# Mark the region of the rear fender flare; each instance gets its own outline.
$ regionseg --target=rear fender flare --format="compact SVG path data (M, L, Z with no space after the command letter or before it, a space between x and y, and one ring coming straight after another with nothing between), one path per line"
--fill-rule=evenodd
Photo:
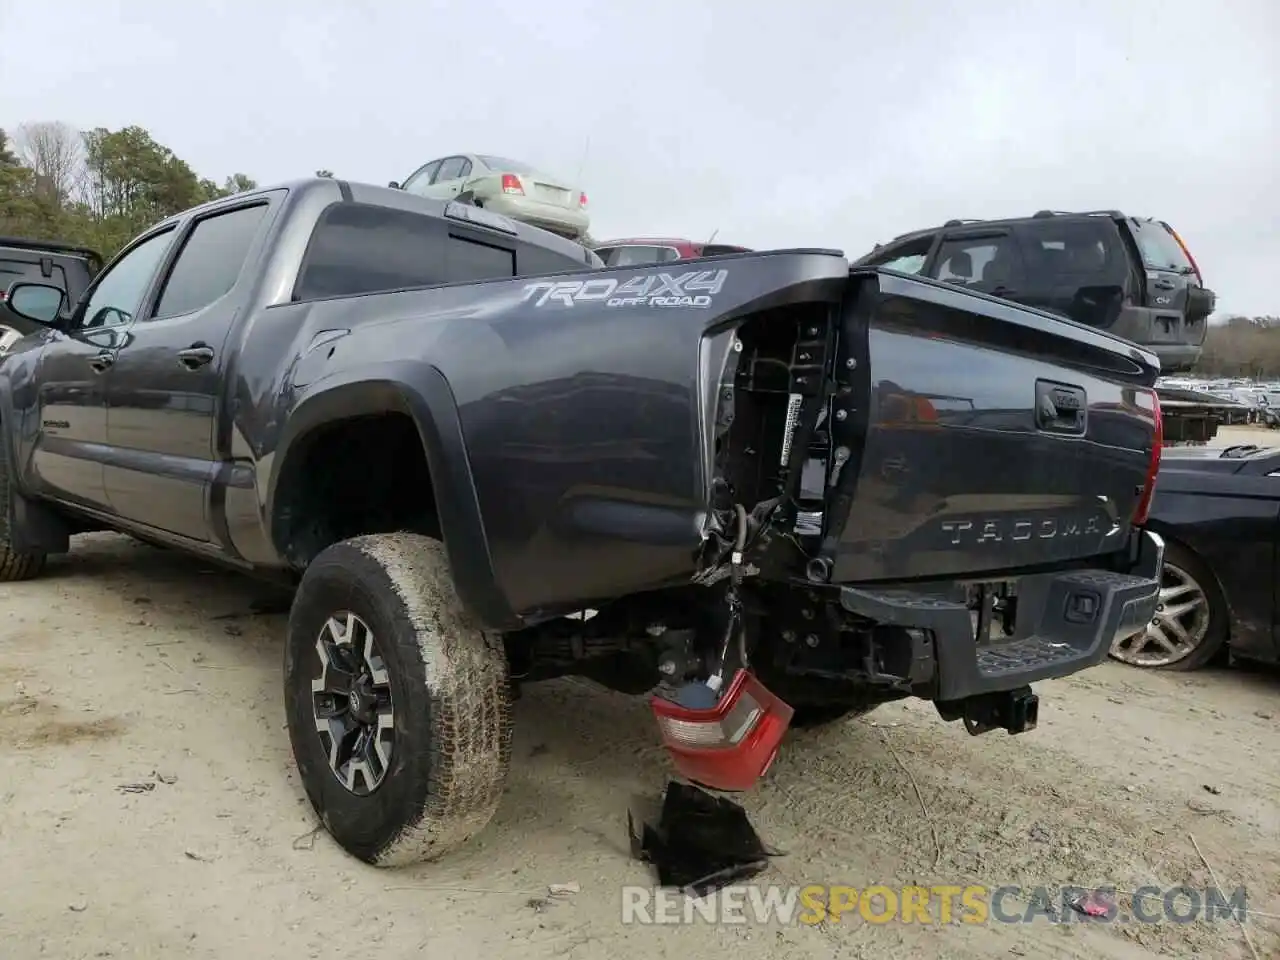
M314 429L356 416L392 412L407 413L416 423L430 471L442 536L459 599L486 630L503 631L518 629L522 624L498 584L453 391L443 374L435 366L404 361L348 370L338 382L330 380L306 396L289 415L277 445L268 488L266 515L271 521L271 535L278 555L286 555L275 524L278 485L294 455L305 455L305 439Z

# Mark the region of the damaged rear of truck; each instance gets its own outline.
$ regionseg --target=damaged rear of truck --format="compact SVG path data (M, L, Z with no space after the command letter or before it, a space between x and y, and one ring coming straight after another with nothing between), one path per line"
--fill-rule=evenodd
M1164 544L1144 527L1161 451L1154 356L1094 328L954 286L849 263L838 250L749 252L636 268L607 268L580 246L479 209L323 178L236 195L170 219L128 245L68 315L31 317L45 329L19 342L0 368L0 491L8 501L0 534L0 580L28 579L77 532L110 528L296 584L285 647L285 710L300 778L324 825L348 852L388 866L439 856L481 829L497 808L510 756L511 697L530 681L577 674L629 693L649 693L662 738L682 775L715 789L746 790L765 773L790 725L826 723L903 697L925 698L972 733L1033 729L1039 705L1030 685L1101 662L1115 638L1139 632L1155 611ZM47 292L22 283L9 290L15 305ZM219 286L181 287L216 266Z
M578 672L636 692L661 681L652 704L680 772L712 788L745 789L767 769L789 723L822 723L907 696L931 699L945 720L962 720L969 732L1030 730L1039 706L1030 683L1079 671L1104 659L1114 639L1140 630L1154 613L1164 544L1143 528L1162 449L1153 355L1082 325L935 282L873 269L848 271L838 255L821 251L790 251L693 262L678 276L653 273L531 283L523 291L531 315L605 338L625 314L636 354L616 344L617 377L582 395L581 428L632 453L629 468L598 484L584 475L560 484L544 503L570 569L577 600L626 594L585 614L511 634L508 650L518 673ZM625 366L652 379L671 404L646 400L639 384L610 401ZM640 570L652 581L635 591Z

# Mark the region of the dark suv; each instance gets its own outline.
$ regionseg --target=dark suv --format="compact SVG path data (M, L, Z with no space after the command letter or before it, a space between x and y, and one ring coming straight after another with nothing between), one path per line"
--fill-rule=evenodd
M1149 349L1160 358L1163 372L1187 371L1200 355L1216 295L1205 287L1197 265L1178 234L1164 221L1126 216L1117 210L1071 213L1044 210L1025 218L980 221L952 220L939 227L904 234L857 260L855 265L874 265L934 278L1055 313L1114 334Z
M6 293L13 283L24 282L55 286L62 290L65 298L61 306L68 307L79 299L102 266L102 257L95 251L62 243L15 238L0 237L0 325L24 335L42 328L8 309ZM59 305L50 303L47 313L51 316L56 314Z

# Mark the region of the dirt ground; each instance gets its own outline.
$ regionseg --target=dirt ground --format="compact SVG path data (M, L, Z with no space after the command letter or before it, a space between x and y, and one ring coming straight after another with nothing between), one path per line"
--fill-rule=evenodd
M0 864L0 956L7 958L288 958L354 956L645 958L976 957L1091 958L1252 956L1235 922L1157 925L872 925L856 920L818 926L622 926L620 887L651 882L646 867L628 859L625 810L633 796L659 792L668 771L645 702L568 680L529 688L518 703L515 757L507 798L487 833L441 864L383 872L355 862L319 833L292 768L280 690L283 614L252 612L265 588L189 559L110 535L94 535L35 582L0 586ZM1259 957L1280 956L1280 676L1235 668L1189 675L1149 674L1111 663L1075 678L1041 685L1041 728L1026 735L971 737L921 704L894 705L832 729L793 734L764 785L744 800L762 836L787 852L763 879L781 883L1094 885L1206 887L1212 881L1189 839L1193 836L1223 887L1249 886L1250 931ZM579 883L579 894L547 902L548 884Z

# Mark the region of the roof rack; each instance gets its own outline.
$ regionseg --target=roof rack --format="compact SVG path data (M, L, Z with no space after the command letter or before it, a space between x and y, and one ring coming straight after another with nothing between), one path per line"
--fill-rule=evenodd
M1104 216L1124 219L1125 215L1121 211L1113 209L1107 210L1079 211L1072 211L1050 210L1039 210L1032 216L1035 218L1050 218L1058 216Z
M54 241L35 240L24 238L0 236L0 247L10 247L50 253L75 255L86 257L101 266L103 262L101 254L90 248Z

